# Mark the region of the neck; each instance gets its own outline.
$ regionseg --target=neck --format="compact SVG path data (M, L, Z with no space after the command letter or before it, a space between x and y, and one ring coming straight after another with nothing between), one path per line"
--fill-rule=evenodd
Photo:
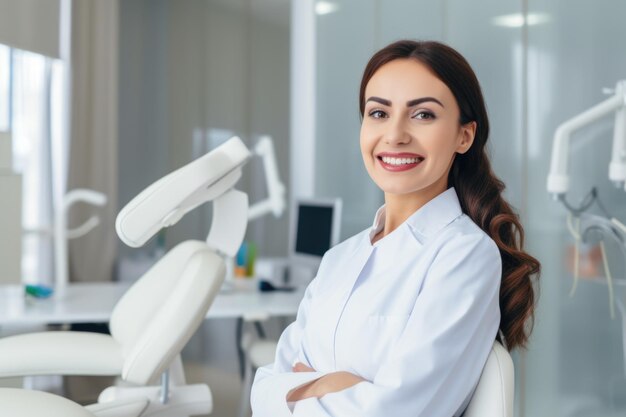
M392 232L403 223L414 213L427 203L447 189L447 184L446 187L434 187L430 189L425 189L415 193L405 194L391 194L385 193L385 223L381 238Z

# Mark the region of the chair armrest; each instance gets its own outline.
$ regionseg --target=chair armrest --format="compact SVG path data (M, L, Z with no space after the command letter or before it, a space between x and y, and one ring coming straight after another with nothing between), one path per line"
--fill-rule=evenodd
M120 375L123 365L123 359L121 349L115 340L110 336L97 333L79 332L51 331L13 336L0 339L0 377L6 377L36 375Z

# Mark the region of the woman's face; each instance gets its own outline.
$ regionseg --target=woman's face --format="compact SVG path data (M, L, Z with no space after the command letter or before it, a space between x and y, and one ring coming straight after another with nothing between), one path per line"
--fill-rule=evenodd
M460 110L452 93L446 85L432 73L428 67L414 59L398 59L381 66L367 84L364 97L365 103L360 136L361 150L366 169L373 180L387 194L425 194L430 199L447 189L447 177L456 152L463 153L469 149L473 140L476 124L472 122L460 126Z

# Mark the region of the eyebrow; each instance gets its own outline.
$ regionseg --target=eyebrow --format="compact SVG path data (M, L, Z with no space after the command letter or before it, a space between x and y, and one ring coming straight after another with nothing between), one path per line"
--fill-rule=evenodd
M440 101L433 97L423 97L421 98L415 99L407 101L406 104L407 107L411 107L425 102L434 102L445 108ZM373 101L382 104L386 106L391 106L391 101L389 100L374 96L370 96L365 102Z

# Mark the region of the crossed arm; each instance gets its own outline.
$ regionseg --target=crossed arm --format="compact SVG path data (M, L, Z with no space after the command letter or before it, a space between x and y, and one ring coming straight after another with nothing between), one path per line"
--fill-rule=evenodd
M366 380L365 379L345 371L340 371L327 374L322 377L308 383L292 390L287 395L287 401L297 401L313 397L319 398L327 394L344 390ZM299 362L293 366L293 372L315 372L315 369L309 367L304 364Z

